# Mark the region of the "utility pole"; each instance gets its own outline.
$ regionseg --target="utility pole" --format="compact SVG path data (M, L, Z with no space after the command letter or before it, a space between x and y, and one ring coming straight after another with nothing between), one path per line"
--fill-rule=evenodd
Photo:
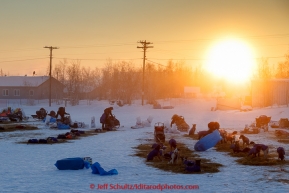
M55 49L60 49L57 47L47 46L43 47L46 48L50 49L50 61L49 74L50 78L49 79L49 105L51 108L51 77L52 63L52 50Z
M144 53L143 58L143 73L142 88L142 107L144 103L144 81L145 67L146 53L146 49L149 48L153 48L153 46L148 46L146 45L152 44L154 43L148 42L147 43L145 39L144 41L141 41L137 42L142 44L142 46L141 47L139 46L136 47L138 48L142 48Z

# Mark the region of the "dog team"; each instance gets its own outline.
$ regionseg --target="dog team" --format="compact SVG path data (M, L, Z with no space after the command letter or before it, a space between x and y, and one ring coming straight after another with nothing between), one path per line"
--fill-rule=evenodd
M269 151L269 146L262 144L257 144L253 141L250 141L249 138L242 134L237 138L237 131L229 133L223 129L220 129L220 124L217 122L209 122L207 131L199 131L198 133L199 139L211 133L215 130L219 130L222 139L220 143L225 143L230 142L231 144L230 148L236 153L243 152L248 154L246 155L252 158L259 157L261 150L265 159L269 158L268 157ZM152 145L152 150L147 156L147 161L153 161L156 156L161 162L164 159L169 159L168 164L175 164L181 157L182 162L185 166L185 170L189 172L197 172L201 171L200 166L200 160L191 161L186 158L180 156L180 151L177 147L177 143L175 139L170 139L169 141L170 151L165 153L166 147L161 143L156 143ZM278 159L283 160L285 159L285 149L282 147L278 147L277 150L278 155ZM242 150L240 147L240 139L242 142ZM195 127L193 128L195 132Z
M252 141L250 142L249 138L242 134L238 137L237 136L237 131L230 133L223 129L220 129L220 124L217 122L209 122L208 125L208 130L198 132L199 139L200 139L211 133L215 130L219 131L222 138L221 143L225 143L230 142L231 144L230 148L232 149L234 153L245 152L243 153L248 153L248 156L250 156L253 158L259 156L260 156L260 152L262 151L265 159L267 159L268 158L269 148L267 145L261 144L256 144ZM285 151L283 147L278 147L277 150L278 155L278 159L283 160L285 159ZM240 139L243 143L242 144L242 149L240 149ZM252 148L249 147L252 146Z
M175 139L173 139L173 138L169 140L170 151L165 153L166 147L161 143L156 143L152 145L152 149L147 156L147 161L153 161L155 157L158 158L159 161L163 161L163 159L169 159L168 164L174 164L178 162L179 158L181 158L182 162L185 166L185 171L192 172L200 172L201 170L201 166L200 164L201 160L197 160L193 161L183 157L180 155L180 151L177 147L177 143Z

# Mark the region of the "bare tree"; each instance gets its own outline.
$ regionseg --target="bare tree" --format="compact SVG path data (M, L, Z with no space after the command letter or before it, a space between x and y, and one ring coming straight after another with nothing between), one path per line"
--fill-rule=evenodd
M276 78L289 78L289 53L285 55L285 61L281 62L278 63L277 69Z
M67 81L66 88L67 86L68 95L70 96L72 105L74 105L78 104L79 97L81 84L81 76L80 61L78 60L74 61L72 61L70 66L67 67Z
M124 61L112 64L113 63L109 60L108 60L105 66L106 67L102 69L102 79L101 83L98 88L102 92L104 96L103 97L108 99L111 100L122 100L126 103L131 103L132 98L139 93L141 80L139 74L139 70L134 68L134 67L133 63Z
M272 77L272 71L273 69L269 66L268 61L268 59L262 58L261 59L258 64L257 73L258 77L262 79L268 79Z
M118 94L119 94L119 99L123 100L126 103L131 104L131 102L134 96L138 94L140 90L140 82L141 84L140 77L140 71L134 68L132 63L128 62L122 62L119 64L120 70L120 76L119 78L120 86Z
M65 59L62 60L64 61L59 61L59 63L55 65L55 66L52 72L52 76L62 83L63 84L65 84L66 70L67 64L68 66L68 61Z

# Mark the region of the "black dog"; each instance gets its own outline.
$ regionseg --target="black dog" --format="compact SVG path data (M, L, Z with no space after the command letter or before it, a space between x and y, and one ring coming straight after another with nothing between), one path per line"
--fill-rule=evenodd
M285 151L283 147L278 147L277 150L278 155L278 159L282 160L280 161L284 160L285 156L283 155L285 155Z
M241 150L239 146L239 142L238 141L234 143L236 144L232 144L230 148L233 150L233 153L241 153L239 152L248 153L250 150L251 149L247 147Z
M230 148L232 149L234 153L238 153L243 151L241 149L240 151L239 142L240 141L237 141L233 144L231 144Z
M242 152L247 153L250 151L250 148L247 147L243 149Z

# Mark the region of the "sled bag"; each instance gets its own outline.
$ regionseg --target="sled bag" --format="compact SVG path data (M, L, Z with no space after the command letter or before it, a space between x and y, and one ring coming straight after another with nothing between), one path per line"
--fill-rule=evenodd
M70 126L68 125L63 124L59 123L57 125L58 130L59 129L70 129Z
M53 142L54 143L58 142L57 138L53 137L48 137L47 140L49 142Z
M36 139L30 139L29 138L28 143L38 143L38 140Z
M39 139L39 143L47 143L47 140L45 139Z
M60 170L74 170L83 169L84 167L88 168L90 167L88 162L84 161L84 159L79 157L75 157L77 158L67 158L60 160L58 160L55 164L56 167Z
M109 170L110 171L105 171L98 162L96 162L91 166L92 172L92 174L98 174L102 176L105 175L117 175L118 173L119 172L115 169Z
M66 136L62 134L59 134L57 138L58 139L66 139Z

